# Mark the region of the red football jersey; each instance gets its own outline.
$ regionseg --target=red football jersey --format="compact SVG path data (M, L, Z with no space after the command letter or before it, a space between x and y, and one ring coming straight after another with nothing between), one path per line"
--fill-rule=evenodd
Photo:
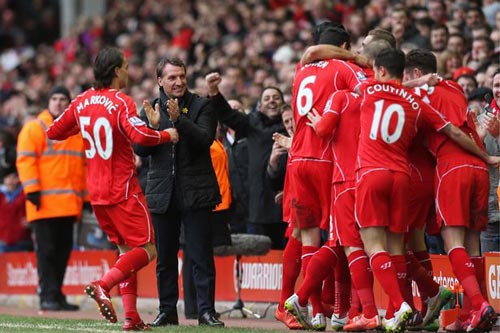
M332 183L336 183L355 180L355 170L360 130L360 108L361 96L348 90L341 90L333 93L329 99L323 112L323 116L316 126L316 131L318 135L324 137L333 134L333 140L332 147L334 163Z
M448 122L438 111L423 102L408 89L404 87L398 82L381 82L373 81L360 87L363 98L361 105L361 129L358 156L358 168L382 168L402 172L409 173L408 156L408 149L420 125L427 124L438 131L447 126Z
M444 80L433 86L425 86L413 89L415 93L422 98L422 100L441 112L452 124L458 127L472 138L478 145L482 147L482 143L478 138L472 119L468 119L468 103L462 89L456 82L448 80ZM438 158L451 155L459 155L465 157L469 156L476 159L480 159L466 151L445 135L440 133L431 132L426 135L427 144L430 151Z
M333 92L340 90L354 90L365 78L365 74L359 67L354 64L340 60L333 59L323 60L303 66L297 65L293 86L293 92L292 105L294 112L294 119L296 124L296 128L290 152L291 158L308 158L332 161L331 150L331 137L327 138L321 138L316 135L313 129L306 125L308 121L307 114L313 107L321 114L322 114L328 99Z
M131 195L141 191L138 181L132 142L144 145L155 145L171 140L168 132L149 129L145 123L138 116L136 107L132 98L115 89L102 89L98 90L91 88L75 98L64 112L49 128L47 132L50 139L62 140L80 132L84 140L88 169L87 183L92 204L105 205L117 203L126 200Z

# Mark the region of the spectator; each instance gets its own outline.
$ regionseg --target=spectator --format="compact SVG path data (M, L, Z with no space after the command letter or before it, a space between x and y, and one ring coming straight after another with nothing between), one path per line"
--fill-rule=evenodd
M249 211L248 207L249 201L248 166L249 159L248 152L247 137L242 137L235 131L231 128L227 127L224 139L224 146L228 155L229 163L229 176L231 187L231 196L232 194L230 217L231 233L245 233L246 231L249 215ZM243 106L239 100L228 100L227 102L232 109L245 114Z
M62 141L51 141L45 132L50 125L60 116L69 104L71 98L68 90L62 86L56 86L49 93L48 109L41 112L36 119L26 123L19 134L17 148L17 167L26 197L26 217L31 226L34 233L36 258L39 281L38 291L41 310L58 311L64 310L73 311L78 310L79 306L68 303L62 289L66 268L73 245L73 226L81 214L86 192L85 178L86 174L83 141L81 136L74 136Z
M159 312L151 326L178 325L177 303L179 295L178 286L178 268L177 257L181 224L184 226L185 250L193 261L193 273L197 299L198 321L200 325L225 326L215 315L215 269L212 244L212 229L207 222L212 210L221 200L216 178L210 156L210 147L215 136L216 122L210 101L188 91L187 86L186 68L184 62L178 58L165 58L157 64L156 73L160 94L151 104L158 110L157 117L148 120L143 110L140 115L153 128L165 129L175 127L179 132L180 142L174 145L169 143L154 147L135 146L135 152L142 157L150 156L150 172L145 194L152 214L158 257L156 266L159 301Z
M30 235L30 231L27 227L25 213L25 196L16 171L14 166L12 168L5 170L5 175L0 186L0 252L23 251L33 251L33 246Z
M265 178L265 174L273 143L272 135L276 132L284 133L284 129L281 118L280 109L284 102L281 90L275 87L267 87L262 90L257 112L246 115L231 109L228 105L215 104L219 120L224 124L234 129L239 135L247 137L248 149L250 159L248 179L250 185L249 210L249 222L247 226L247 232L251 234L262 234L271 237L273 248L281 249L285 246L283 236L286 226L282 223L281 212L281 206L276 204L274 198L274 193ZM219 74L213 72L208 82L210 96L214 96L220 101L218 86L221 81Z
M465 75L461 75L457 78L453 77L458 84L463 90L465 95L468 97L472 91L478 87L476 79L472 75L468 74L463 74Z
M450 34L448 38L447 45L446 49L451 52L455 52L459 54L463 57L465 53L466 47L466 43L465 39L462 34L456 33L452 34Z
M439 54L440 52L444 51L447 45L448 35L448 29L445 24L439 23L435 23L431 28L430 38L430 42L431 50L434 52Z

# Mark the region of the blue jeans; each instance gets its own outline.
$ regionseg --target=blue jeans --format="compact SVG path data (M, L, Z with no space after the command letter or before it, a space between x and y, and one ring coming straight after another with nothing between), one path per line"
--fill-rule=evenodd
M480 238L481 246L481 253L490 252L500 252L500 222L493 223L489 223L486 231L481 232Z

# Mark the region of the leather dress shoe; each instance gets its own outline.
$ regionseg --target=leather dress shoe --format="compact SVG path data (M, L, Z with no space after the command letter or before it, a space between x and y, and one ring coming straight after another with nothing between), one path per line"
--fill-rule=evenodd
M214 314L207 312L205 313L199 317L199 325L204 325L218 327L224 327L224 323L218 319L216 318L215 314Z
M178 316L176 313L168 313L160 312L154 320L148 325L155 327L171 325L179 325Z
M64 311L77 311L81 308L79 306L74 304L69 303L65 300L60 302L61 310Z
M45 311L58 311L62 310L61 304L59 302L55 301L42 301L40 304L40 310Z

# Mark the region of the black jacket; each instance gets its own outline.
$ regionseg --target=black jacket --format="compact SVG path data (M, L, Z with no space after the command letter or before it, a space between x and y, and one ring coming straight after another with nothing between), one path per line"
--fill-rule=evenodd
M166 110L166 102L168 98L160 88L160 98L152 101L153 108L156 103L160 102L160 130L176 126L179 133L179 142L174 145L170 143L149 147L134 145L135 153L143 157L150 156L150 167L147 177L147 183L145 194L148 205L152 213L165 213L171 200L175 200L181 210L190 210L202 208L214 208L221 200L217 181L210 157L210 147L214 139L217 121L209 100L186 91L185 95L179 100L180 117L173 125ZM147 117L143 109L140 117L147 123ZM174 192L176 198L170 198Z
M275 119L271 119L259 111L247 115L231 109L222 95L219 94L212 99L213 106L217 113L217 117L221 122L235 130L238 135L242 137L247 137L249 160L248 172L249 192L249 222L262 224L282 222L282 212L281 205L275 204L274 198L275 194L266 178L266 170L273 143L272 134L276 132L286 133L281 118Z

